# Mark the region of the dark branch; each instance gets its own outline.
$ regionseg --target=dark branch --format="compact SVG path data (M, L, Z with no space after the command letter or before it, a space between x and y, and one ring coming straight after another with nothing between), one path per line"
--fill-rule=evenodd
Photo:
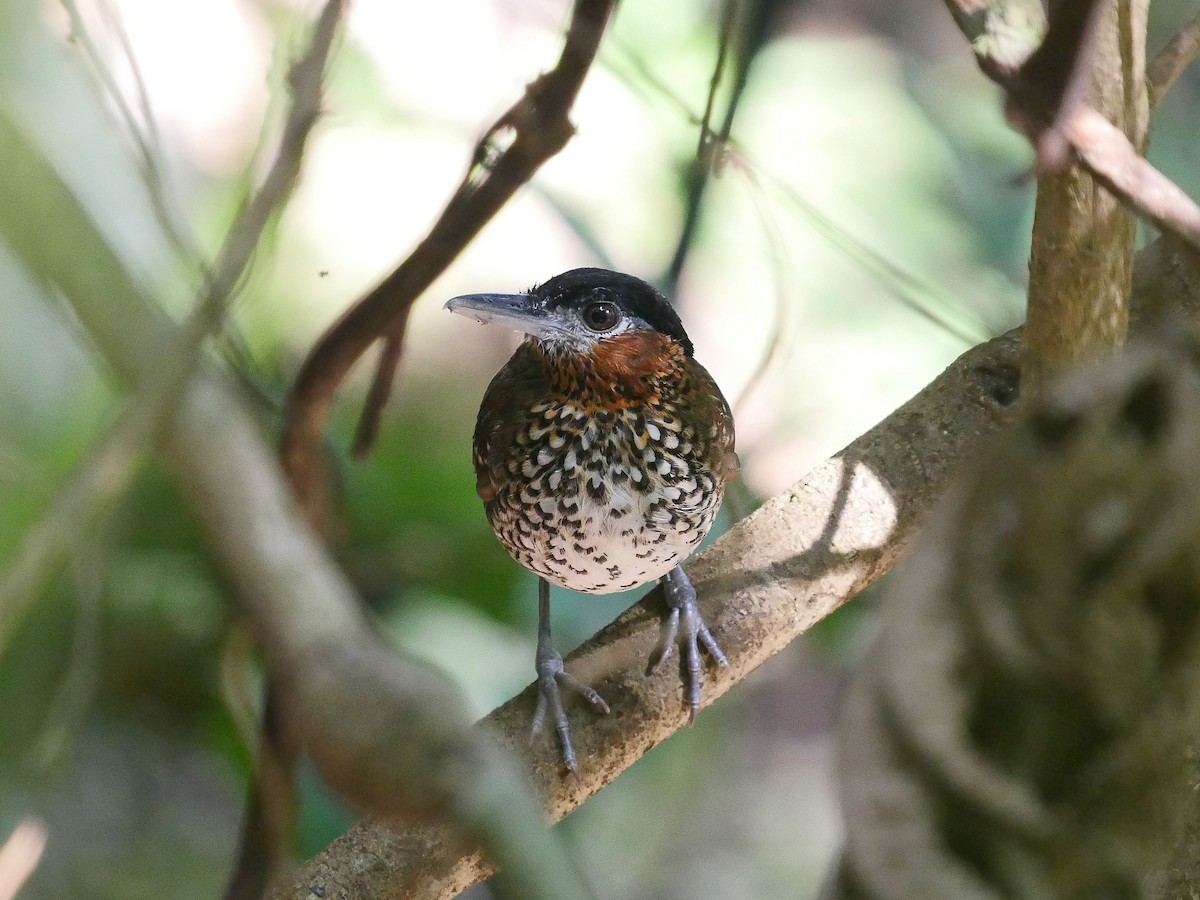
M366 453L377 429L377 421L386 400L411 306L417 298L542 164L565 146L574 132L567 114L595 57L616 0L577 0L557 66L528 85L524 96L493 124L476 148L471 167L428 235L399 267L366 296L353 305L314 346L299 371L287 405L281 451L284 466L309 521L320 529L325 521L328 485L323 433L334 395L352 366L375 340L384 339L385 348L354 447L358 454Z
M1091 83L1096 26L1108 0L1087 0L1083 2L1060 3L1054 8L1044 40L1034 53L1009 77L998 79L1007 92L1007 116L1029 138L1037 150L1037 166L1040 173L1059 171L1069 162L1069 141L1063 133L1064 125L1086 102Z
M980 64L985 72L1006 90L1008 117L1037 148L1039 173L1059 171L1074 159L1126 206L1178 240L1196 260L1200 260L1200 207L1170 180L1145 160L1126 136L1086 102L1098 15L1107 4L1101 0L1056 4L1043 42L1016 70ZM1200 49L1200 17L1195 18L1149 64L1146 78L1152 108ZM965 16L966 8L986 5L964 2L948 3L968 38L974 33L963 25L976 20Z
M726 0L722 9L717 55L703 113L700 119L697 149L685 176L686 198L683 223L666 279L665 294L673 297L699 223L703 199L709 179L717 169L730 140L735 116L749 79L750 67L764 45L776 6L775 0L755 0L751 3L738 3L733 0ZM725 77L724 73L731 53L737 53L725 112L719 130L712 127L717 94Z

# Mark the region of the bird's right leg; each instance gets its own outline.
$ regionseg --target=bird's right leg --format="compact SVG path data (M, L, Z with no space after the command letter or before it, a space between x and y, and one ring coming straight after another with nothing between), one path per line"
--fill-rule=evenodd
M549 584L544 578L539 578L539 612L538 635L535 662L537 677L538 701L532 724L531 737L538 735L544 726L547 710L552 716L566 767L577 777L579 773L577 759L570 737L569 723L563 706L560 688L579 694L601 712L607 714L610 708L596 691L565 671L562 657L551 643Z
M702 696L703 666L700 653L701 646L719 666L728 668L729 664L700 613L695 589L681 566L677 566L660 579L670 613L663 625L658 646L652 654L647 669L647 674L654 672L671 656L677 640L682 645L681 652L686 672L685 683L689 714L689 722L693 723L700 708Z

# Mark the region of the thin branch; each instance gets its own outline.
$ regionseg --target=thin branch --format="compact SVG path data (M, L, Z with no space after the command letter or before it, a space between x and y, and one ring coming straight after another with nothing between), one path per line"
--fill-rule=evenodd
M104 588L105 564L103 535L86 535L81 545L76 546L68 569L74 624L66 666L48 703L36 741L28 747L28 758L44 766L53 765L67 756L87 714L93 710L92 701L97 691L98 674L101 667L101 637L104 632L102 592Z
M722 83L737 20L738 3L734 0L722 0L717 50L703 112L700 116L696 152L686 172L686 200L682 225L671 262L668 266L665 293L673 297L699 221L701 205L708 180L718 163L732 127L733 118L746 82L745 73L758 47L745 47L739 57L739 72L734 82L721 135L716 135L711 126L718 92ZM756 11L766 5L762 0L753 0Z
M228 302L251 260L267 224L287 200L297 181L308 137L320 114L321 94L325 71L345 5L345 0L327 0L315 24L309 48L295 63L289 72L288 83L291 93L291 105L285 120L276 156L261 185L230 230L209 274L208 303L221 310Z
M1149 63L1146 71L1147 89L1151 110L1156 109L1163 98L1178 78L1193 60L1200 49L1200 15L1196 16L1175 35Z
M231 229L206 276L192 315L175 342L157 358L160 376L146 384L99 446L92 451L56 498L47 514L27 532L13 562L0 579L0 653L19 620L59 571L82 536L102 520L124 494L145 457L157 441L165 415L174 408L197 363L206 338L218 330L268 221L282 206L295 183L307 138L318 115L322 80L343 0L330 0L318 21L309 50L297 63L290 78L294 101L285 123L277 155L262 184ZM87 41L82 33L76 32L78 40Z
M24 884L37 868L47 841L47 831L45 825L37 819L28 818L20 821L12 832L0 847L0 900L14 900Z
M1172 181L1136 152L1126 136L1095 110L1086 107L1066 123L1064 132L1081 165L1123 203L1156 226L1159 230L1176 238L1200 270L1200 206Z
M743 173L750 180L768 182L806 219L817 235L873 277L900 302L919 315L958 338L968 347L986 339L990 333L980 322L958 323L949 311L959 312L934 286L905 270L878 251L840 226L805 198L781 176L772 172L731 134L722 141L727 163ZM692 124L699 125L702 119L664 83L644 60L618 44L617 48L637 74L636 79L619 72L630 88L645 95L650 92L665 100Z
M55 580L83 537L102 521L125 493L154 439L154 434L181 385L164 383L134 399L98 446L94 448L64 486L59 489L46 513L25 533L9 567L0 576L0 657L28 612Z
M144 80L119 14L109 2L101 3L100 8L119 44L133 80L135 100L143 121L140 125L124 93L118 85L84 21L76 0L60 0L68 17L72 36L79 46L97 81L115 108L136 151L140 173L159 226L182 259L199 268L200 253L193 240L176 221L165 187L162 144Z
M1189 248L1190 257L1200 263L1200 207L1138 152L1129 136L1111 123L1087 101L1098 22L1107 0L1091 0L1087 3L1062 3L1056 10L1043 43L1015 72L996 79L1007 90L1009 117L1037 147L1039 173L1059 172L1071 161L1077 162L1126 206ZM1150 109L1200 49L1200 15L1176 35L1149 65L1146 75Z
M789 322L792 310L796 307L786 286L804 283L773 217L773 206L752 170L747 168L742 173L748 196L758 217L761 235L766 246L774 290L772 323L768 331L768 342L741 391L732 404L736 420L746 401L765 380L767 375L783 355L785 336L790 334Z
M740 151L731 158L733 164L744 172L745 177L757 182L761 175L795 211L805 219L814 232L851 262L873 277L903 305L922 318L960 340L964 346L973 346L987 338L989 331L980 321L962 321L968 317L943 297L939 309L937 286L903 268L880 251L850 234L804 198L798 190L781 177L756 164L743 165L743 155Z
M445 677L394 651L365 620L360 599L302 518L257 423L230 382L201 361L168 421L162 452L180 482L241 612L258 640L278 694L289 739L309 752L327 781L351 801L381 813L421 812L451 820L460 838L481 843L488 853L522 882L522 898L553 900L591 896L555 841L546 836L539 815L511 761L470 728L464 701ZM160 355L146 349L176 347L180 330L136 282L47 159L0 107L0 151L8 177L0 179L0 235L20 262L60 290L120 382L142 388L162 378Z
M545 161L559 151L574 133L567 115L597 52L616 0L576 0L562 52L555 68L528 85L525 95L494 123L477 146L471 167L428 235L396 270L350 309L313 347L298 373L286 410L281 456L308 520L320 529L326 514L327 476L323 433L334 395L354 363L374 341L386 340L369 405L364 409L354 447L362 455L372 443L394 371L409 311L414 301Z
M1039 181L1032 242L1027 312L1027 345L1022 367L1026 393L1034 396L1048 377L1080 358L1110 352L1124 342L1128 326L1128 295L1134 250L1135 224L1130 210L1107 191L1095 187L1093 180L1069 164L1077 159L1067 131L1077 116L1091 105L1120 125L1133 147L1144 147L1148 128L1148 110L1143 74L1147 0L1081 0L1051 5L1049 25L1041 45L1013 71L980 64L983 71L1007 91L1007 119L1024 132L1035 148ZM1079 255L1078 265L1063 265L1064 253ZM963 31L975 42L975 34L965 26Z
M1093 79L1093 61L1097 54L1097 29L1113 0L1077 0L1057 5L1052 12L1043 42L1015 73L1000 80L1007 93L1007 116L1033 142L1037 156L1037 171L1042 174L1060 171L1069 161L1069 142L1063 132L1065 124L1087 102Z

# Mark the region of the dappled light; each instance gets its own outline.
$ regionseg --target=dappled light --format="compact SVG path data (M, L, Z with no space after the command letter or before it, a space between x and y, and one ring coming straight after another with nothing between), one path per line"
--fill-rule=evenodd
M913 814L983 803L1001 824L965 815L961 841L923 820L902 833L929 838L928 869L995 879L1014 896L1090 896L1071 847L1090 847L1092 870L1124 888L1161 861L1172 834L1146 804L1173 808L1193 774L1180 760L1192 740L1194 474L1171 448L1190 446L1197 342L1177 321L1200 310L1200 169L1195 138L1200 20L1185 0L1090 2L1045 20L1040 3L998 0L1016 19L973 15L974 3L582 1L0 1L0 898L388 897L607 900L809 897L826 890L885 900L892 871L877 788L897 787ZM566 774L552 729L530 741L538 587L489 530L472 465L472 427L487 385L521 338L445 312L448 298L487 291L517 293L582 266L627 272L661 290L732 412L740 474L722 443L723 501L679 559L697 597L684 615L704 621L729 662L689 675L685 652L662 657L661 622L684 602L652 584L615 594L554 590L554 635L569 674L599 691L608 712L564 692L579 773ZM1000 846L1085 820L1062 767L1094 773L1149 824L1113 822L1096 840L1039 845L1024 872L1046 865L1062 894L1022 891ZM1157 900L1194 882L1184 844L1174 865L1136 889ZM1128 334L1148 342L1089 374L1057 383L1058 372L1122 347ZM889 572L919 547L896 595L884 602ZM1171 707L1181 715L1157 731L1134 713ZM1059 576L1094 606L1060 608ZM1153 742L1142 783L1120 768ZM1072 757L1040 752L1062 734ZM1045 665L1065 694L1040 691Z

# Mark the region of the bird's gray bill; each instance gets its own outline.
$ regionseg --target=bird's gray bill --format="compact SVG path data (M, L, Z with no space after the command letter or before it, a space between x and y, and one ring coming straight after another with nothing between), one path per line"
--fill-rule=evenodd
M530 294L469 294L455 297L445 303L444 308L454 313L471 317L484 324L493 323L505 326L524 333L538 335L543 334L552 329L545 308Z

